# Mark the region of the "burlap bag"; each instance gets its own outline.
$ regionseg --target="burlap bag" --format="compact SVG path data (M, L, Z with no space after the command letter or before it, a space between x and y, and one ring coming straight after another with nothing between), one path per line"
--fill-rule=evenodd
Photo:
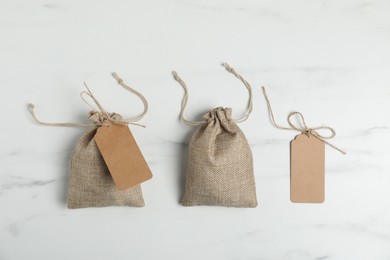
M88 131L81 137L76 146L71 162L71 170L69 182L68 199L68 208L72 209L77 208L116 206L123 206L144 207L144 202L140 185L135 186L123 191L118 190L100 152L94 139L97 128ZM116 119L121 119L118 114L110 114ZM96 113L92 113L89 119L92 119Z
M189 146L185 191L181 203L184 206L192 206L201 205L235 207L255 207L258 205L257 201L253 167L253 160L251 150L246 138L241 130L235 122L242 122L247 119L252 109L252 94L250 85L236 72L226 64L224 64L225 68L243 81L249 92L250 96L249 107L246 115L240 120L231 119L232 109L219 107L205 114L202 121L190 121L185 119L183 114L188 98L188 92L187 87L183 80L178 76L176 72L173 72L174 78L181 84L185 91L180 117L184 123L194 126L199 125L192 137Z
M203 124L197 129L192 138L189 145L188 165L186 178L185 193L183 198L181 204L185 206L204 205L215 205L231 207L257 207L257 202L253 166L252 154L246 138L238 126L231 119L232 110L229 108L217 108L205 114L204 119L208 121Z
M69 209L93 207L121 206L144 207L144 201L140 185L137 185L122 192L117 188L95 141L95 136L98 127L100 127L108 121L121 124L133 124L138 125L134 122L143 118L148 109L147 101L141 94L123 83L123 81L114 72L113 76L117 79L119 84L124 88L140 97L144 105L144 110L142 114L132 119L124 120L118 113L107 113L102 107L87 87L87 91L81 92L81 97L87 104L91 106L84 98L83 94L89 95L98 107L100 111L96 110L89 112L89 118L94 124L66 123L46 123L37 119L34 110L34 105L30 104L29 107L31 113L36 122L43 125L56 126L79 126L84 127L93 126L93 129L88 131L81 137L76 146L72 159L71 159L69 184L67 204Z

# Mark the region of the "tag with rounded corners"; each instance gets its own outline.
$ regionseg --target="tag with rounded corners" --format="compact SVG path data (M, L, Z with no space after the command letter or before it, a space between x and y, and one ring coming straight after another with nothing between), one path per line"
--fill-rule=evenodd
M292 202L299 203L324 203L325 183L325 143L310 134L301 134L296 136L294 140L291 142L290 175L290 198Z
M152 178L152 174L135 140L128 126L126 125L114 124L108 121L104 123L109 126L104 125L98 128L95 136L95 140L105 162L116 185L119 190L125 190L148 180Z

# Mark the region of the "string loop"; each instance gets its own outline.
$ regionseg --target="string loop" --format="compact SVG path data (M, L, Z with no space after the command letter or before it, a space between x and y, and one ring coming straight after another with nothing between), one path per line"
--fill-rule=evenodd
M184 111L187 105L188 101L189 94L188 93L188 88L186 84L180 77L176 71L172 71L173 78L181 85L184 91L184 95L182 100L180 112L180 120L184 123L190 126L197 126L201 124L206 123L206 121L199 121L187 120L184 115ZM237 119L233 119L234 122L239 123L246 121L249 117L253 109L252 98L253 94L252 93L252 88L250 84L238 73L231 67L226 63L222 63L222 64L229 73L231 73L239 79L240 79L247 89L249 94L248 106L245 115L241 118Z
M142 113L134 118L126 119L122 119L122 116L116 113L108 113L103 107L100 103L95 97L85 82L83 83L87 90L80 93L80 96L83 102L93 109L89 114L89 119L94 122L94 124L72 123L50 123L44 122L38 119L35 112L35 107L32 103L28 104L28 108L34 120L39 124L49 126L75 127L83 127L110 126L104 122L109 121L116 124L128 125L129 124L145 127L144 125L138 124L134 122L141 120L144 117L148 110L148 104L144 96L137 91L124 84L122 79L115 73L113 73L113 77L117 80L119 85L136 95L141 99L144 105L144 109ZM96 105L98 109L93 106L85 99L85 95L92 99Z
M276 128L284 130L293 130L298 131L304 134L313 136L343 154L346 154L346 152L334 145L325 140L328 139L333 139L336 135L336 131L332 128L328 126L308 127L305 121L305 119L302 113L294 111L295 112L290 112L287 118L287 121L290 127L284 127L277 124L275 120L270 102L264 87L262 87L264 97L266 101L269 115L271 122ZM301 126L295 125L291 120L295 115L299 117ZM323 131L329 131L330 135L325 135L320 133L321 129Z

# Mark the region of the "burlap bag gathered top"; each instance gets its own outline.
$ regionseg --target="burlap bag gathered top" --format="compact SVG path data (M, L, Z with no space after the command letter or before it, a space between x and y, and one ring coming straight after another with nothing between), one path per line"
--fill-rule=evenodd
M121 206L144 207L144 201L140 185L135 186L123 191L118 190L98 148L94 138L98 128L104 126L107 121L117 124L122 124L126 125L130 124L143 126L135 123L143 118L148 110L148 105L144 96L135 90L123 83L123 80L114 73L113 76L123 88L138 96L142 100L144 107L144 111L138 116L128 119L123 119L122 116L116 113L109 113L104 110L85 83L87 91L82 91L80 95L83 101L87 103L93 110L89 112L88 118L93 124L67 123L46 123L38 120L35 114L33 104L29 104L30 112L37 123L50 126L67 126L94 127L92 129L83 134L76 146L70 165L70 172L68 195L68 208L72 209L79 208L96 207ZM89 96L99 108L97 110L86 101L85 95Z
M184 88L184 96L182 103L180 114L180 118L183 123L192 126L198 126L190 141L186 177L185 192L180 204L184 206L193 206L200 205L234 207L243 207L252 208L258 205L257 201L253 165L252 153L246 138L241 129L235 124L247 120L252 110L252 89L249 83L239 74L227 64L223 64L227 71L231 73L243 82L249 93L249 102L246 114L241 119L232 119L232 109L219 107L207 112L203 117L203 121L192 121L185 119L184 112L188 99L188 90L186 84L178 75L175 71L172 72L174 79Z

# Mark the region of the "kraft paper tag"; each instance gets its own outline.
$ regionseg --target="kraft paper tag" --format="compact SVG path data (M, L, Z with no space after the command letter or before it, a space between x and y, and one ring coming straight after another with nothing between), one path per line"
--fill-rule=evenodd
M310 134L301 134L296 136L294 140L291 142L290 189L290 198L292 202L299 203L324 203L325 169L325 143Z
M152 174L135 140L130 130L127 125L115 124L107 121L108 126L102 126L98 128L95 136L95 140L105 162L116 185L119 190L125 190L148 180L152 178Z

